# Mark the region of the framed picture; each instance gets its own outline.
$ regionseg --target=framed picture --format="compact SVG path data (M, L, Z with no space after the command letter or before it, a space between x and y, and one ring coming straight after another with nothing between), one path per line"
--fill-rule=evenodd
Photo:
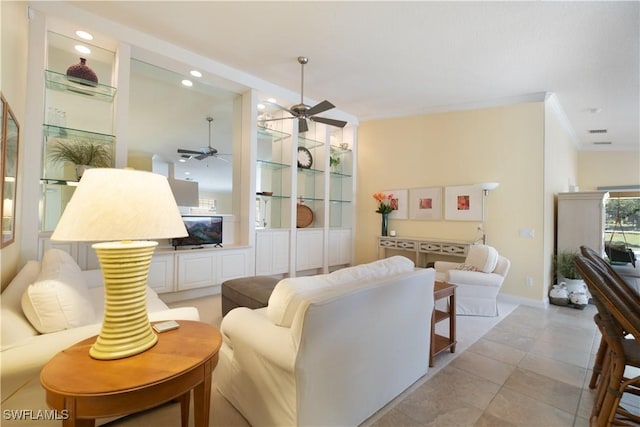
M17 182L19 126L17 121L4 97L0 94L2 110L1 119L1 129L0 147L2 155L0 171L2 176L2 203L0 210L2 221L2 235L0 247L4 247L12 243L15 238L15 214L17 190Z
M408 200L407 196L408 192L405 188L401 190L385 190L384 192L387 194L392 194L393 197L390 204L393 210L389 215L390 219L408 219Z
M415 188L409 190L409 199L410 219L423 220L440 220L442 217L442 187L431 187L429 188Z
M471 221L481 221L483 209L482 202L482 189L478 186L470 185L464 186L453 186L445 187L445 220Z

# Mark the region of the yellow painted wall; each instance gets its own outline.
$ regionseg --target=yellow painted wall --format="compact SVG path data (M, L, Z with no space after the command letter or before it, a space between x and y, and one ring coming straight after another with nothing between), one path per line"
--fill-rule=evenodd
M640 151L613 151L609 152L593 151L581 151L578 155L579 172L578 175L578 183L581 191L590 191L595 190L600 186L605 186L640 185Z
M545 280L544 295L546 295L554 277L553 264L553 256L555 252L556 238L557 194L570 191L570 187L577 185L578 165L577 157L578 153L577 148L568 130L564 126L554 98L545 102L545 184L544 189L545 193L544 200L545 207L543 211L544 237L541 262Z
M11 108L19 124L23 127L25 122L26 106L27 53L28 49L28 28L26 2L0 1L0 49L1 53L0 62L0 89ZM16 233L14 242L0 251L0 288L4 288L18 271L21 246L21 207L22 193L21 180L26 168L33 168L33 165L25 165L24 140L24 131L19 136L18 181L16 211Z
M392 189L474 184L484 182L499 182L500 186L489 194L488 209L488 242L512 261L512 267L501 292L540 301L546 300L545 280L543 267L544 203L544 102L533 102L518 105L362 122L359 130L358 145L356 245L356 263L369 262L377 257L376 239L380 232L380 215L375 213L376 205L372 197L374 192ZM399 236L415 236L469 240L476 239L478 222L391 220L391 228L396 230ZM519 237L522 228L534 230L534 238ZM526 277L533 278L533 286L525 286Z

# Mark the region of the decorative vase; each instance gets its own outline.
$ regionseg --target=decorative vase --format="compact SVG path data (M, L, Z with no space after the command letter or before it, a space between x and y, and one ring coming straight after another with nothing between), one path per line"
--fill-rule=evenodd
M382 213L381 216L381 236L388 236L388 214L384 213Z
M98 83L98 79L96 74L90 67L86 65L86 58L80 58L80 63L72 65L66 70L67 79L83 85L96 87Z

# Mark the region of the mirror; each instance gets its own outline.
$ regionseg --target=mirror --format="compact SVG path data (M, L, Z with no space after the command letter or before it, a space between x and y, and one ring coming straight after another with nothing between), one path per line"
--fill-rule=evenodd
M2 236L1 247L4 247L12 243L15 239L15 217L17 181L19 128L19 125L5 98L0 93L2 116L1 115L2 129L1 147L2 153L2 166L0 170L2 177L2 204L1 208L2 224Z
M187 77L194 82L192 87L185 87L181 83L187 76L135 59L131 59L131 82L128 130L128 165L140 169L149 169L174 179L183 185L186 180L197 184L199 207L224 214L232 213L233 187L233 140L241 135L234 135L234 117L239 114L239 94L204 83L196 78ZM209 141L218 154L197 159L197 154L178 153L177 149L208 152ZM208 117L213 118L210 129Z

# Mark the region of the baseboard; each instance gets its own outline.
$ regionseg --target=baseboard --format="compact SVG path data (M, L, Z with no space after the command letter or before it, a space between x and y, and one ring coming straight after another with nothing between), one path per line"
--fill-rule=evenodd
M535 300L527 298L505 294L498 294L498 301L502 301L514 304L524 305L538 308L547 309L549 305L548 299L540 300Z
M198 298L220 294L221 290L221 285L213 285L206 287L175 292L159 294L160 299L166 303L171 303Z

